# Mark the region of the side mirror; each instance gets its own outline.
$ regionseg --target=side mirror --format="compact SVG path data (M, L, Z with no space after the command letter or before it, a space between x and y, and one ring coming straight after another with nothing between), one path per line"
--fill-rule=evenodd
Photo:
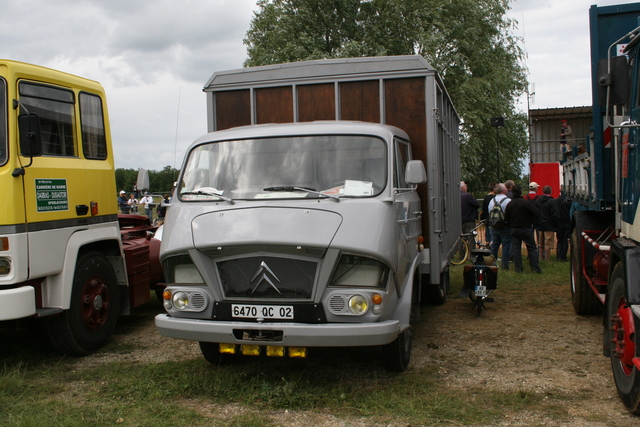
M614 57L601 59L598 64L597 79L597 93L599 106L604 107L607 105L607 88L609 88L609 105L621 105L626 103L629 86L629 66L626 56L618 56ZM610 70L609 67L609 60L610 62Z
M425 168L423 162L420 160L412 160L407 163L405 173L405 180L407 184L414 185L422 184L427 181L427 177Z
M37 114L22 114L18 116L18 124L20 136L20 148L22 156L31 157L41 156L43 149L42 138L39 119Z

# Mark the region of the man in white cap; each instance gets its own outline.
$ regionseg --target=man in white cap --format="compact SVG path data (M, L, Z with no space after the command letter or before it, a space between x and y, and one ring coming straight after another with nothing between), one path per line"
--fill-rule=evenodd
M124 214L128 214L129 212L129 207L125 192L124 191L120 191L118 199L118 204L122 213Z
M524 198L530 201L534 202L540 197L537 193L539 186L540 185L535 182L531 182L529 185L529 192Z

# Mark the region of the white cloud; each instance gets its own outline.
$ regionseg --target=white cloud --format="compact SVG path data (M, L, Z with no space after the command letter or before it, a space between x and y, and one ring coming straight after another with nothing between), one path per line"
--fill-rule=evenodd
M107 92L116 167L159 170L168 165L179 167L186 149L194 139L206 132L206 103L202 88L214 71L241 67L247 55L243 40L257 6L255 0L134 0L89 1L85 0L5 0L0 5L1 24L0 29L0 57L46 66L99 81Z
M215 71L240 68L246 57L246 48L242 43L256 7L256 0L47 0L3 0L0 4L0 41L0 57L43 65L99 81L107 91L116 167L160 170L167 165L179 167L186 149L192 141L206 131L206 100L201 88ZM534 108L590 105L590 82L588 10L594 0L514 0L509 16L520 22L515 34L524 37L530 83L536 83ZM619 0L600 0L599 5L626 3Z

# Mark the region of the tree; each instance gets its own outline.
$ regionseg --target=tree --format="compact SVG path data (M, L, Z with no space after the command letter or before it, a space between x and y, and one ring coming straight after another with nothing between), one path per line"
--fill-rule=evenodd
M473 191L483 191L488 181L497 179L498 149L502 180L519 178L522 170L522 161L529 149L526 135L527 115L517 109L517 99L527 89L526 70L522 64L524 55L517 38L509 33L515 23L506 17L509 0L261 0L244 41L248 48L248 57L245 67L313 59L343 57L418 54L426 58L440 73L462 120L461 137L461 173ZM506 124L499 131L499 147L496 131L490 124L491 117L504 117Z
M156 193L170 193L177 178L179 171L167 165L160 171L148 170L150 191ZM132 192L138 177L138 170L130 169L124 169L120 168L115 170L116 179L116 183L118 191L123 190L128 193Z

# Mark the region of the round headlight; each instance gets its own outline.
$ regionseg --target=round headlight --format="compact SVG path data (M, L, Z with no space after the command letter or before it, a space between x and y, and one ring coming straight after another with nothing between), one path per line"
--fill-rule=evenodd
M179 310L186 308L189 302L189 300L187 294L183 292L177 292L173 294L172 299L173 304L174 308L175 308Z
M11 264L9 259L7 258L0 258L0 275L8 275L11 271Z
M349 308L352 313L357 315L361 315L366 313L368 309L368 301L363 296L359 295L353 295L349 300Z

